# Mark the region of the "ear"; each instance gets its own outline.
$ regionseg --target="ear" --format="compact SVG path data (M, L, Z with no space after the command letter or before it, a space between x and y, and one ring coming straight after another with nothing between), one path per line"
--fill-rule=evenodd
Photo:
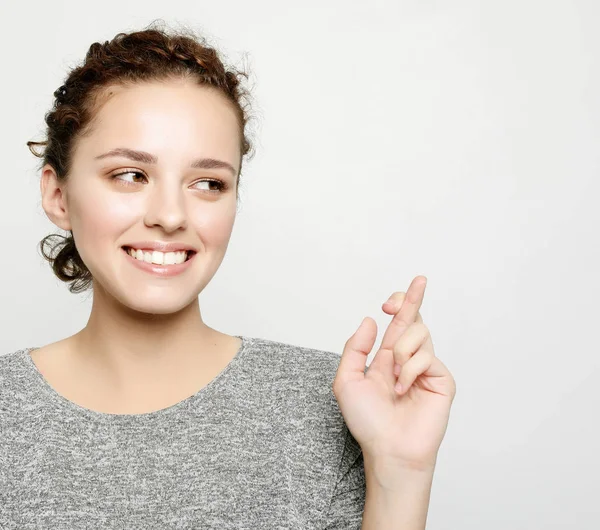
M65 183L60 183L54 168L48 164L43 168L40 183L40 189L42 197L42 206L49 219L56 225L66 231L71 230L71 226L68 213L68 208L65 190L66 190Z

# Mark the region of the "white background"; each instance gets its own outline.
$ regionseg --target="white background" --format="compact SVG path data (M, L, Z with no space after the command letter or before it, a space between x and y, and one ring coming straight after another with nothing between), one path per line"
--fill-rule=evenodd
M256 156L244 166L237 220L225 261L199 299L205 322L225 333L260 337L338 353L366 315L378 321L379 334L371 359L390 320L380 306L395 291L405 291L415 275L426 275L428 284L421 313L433 337L436 353L454 374L458 390L438 460L428 519L428 530L600 529L600 508L598 504L600 372L598 333L600 192L600 4L597 0L411 1L176 1L107 1L99 2L2 2L0 42L2 121L0 144L2 159L0 222L3 232L0 353L47 344L77 332L88 320L91 297L70 294L38 252L38 241L56 229L40 207L38 160L27 150L26 141L43 139L45 114L69 69L81 62L91 42L110 40L117 32L137 30L159 17L172 26L183 23L204 34L232 64L250 69L254 103Z

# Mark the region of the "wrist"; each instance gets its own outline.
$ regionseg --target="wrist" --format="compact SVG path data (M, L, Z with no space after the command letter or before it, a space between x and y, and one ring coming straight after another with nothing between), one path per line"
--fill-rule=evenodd
M435 469L435 462L423 462L419 463L411 462L399 461L395 459L379 458L368 455L363 455L365 475L367 487L375 488L383 490L398 491L406 488L407 484L412 487L421 485L424 487L431 487L433 477Z

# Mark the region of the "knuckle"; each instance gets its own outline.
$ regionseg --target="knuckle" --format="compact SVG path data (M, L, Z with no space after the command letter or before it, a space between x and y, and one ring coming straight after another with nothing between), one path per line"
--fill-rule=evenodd
M419 321L415 321L410 327L411 327L411 333L420 338L426 338L429 333L429 331L427 327L424 323Z
M414 370L413 366L409 365L408 364L405 368L404 366L400 375L401 383L403 386L408 385L417 377L414 373L415 370Z
M425 351L424 353L423 351L424 358L424 362L427 366L431 366L435 361L436 358L433 352L429 351Z
M412 353L409 348L408 348L399 342L394 349L394 355L395 359L399 364L403 365L408 362L411 357Z
M392 327L392 325L401 330L405 330L412 325L410 324L411 323L406 321L401 318L394 318L390 324Z
M403 301L407 293L400 291L393 293L390 298L396 302L400 302Z

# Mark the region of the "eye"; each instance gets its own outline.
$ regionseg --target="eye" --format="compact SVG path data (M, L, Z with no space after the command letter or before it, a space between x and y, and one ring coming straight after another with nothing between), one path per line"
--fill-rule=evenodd
M218 179L202 179L204 180L197 181L194 186L203 183L208 183L210 189L210 183L217 187L213 190L196 188L209 193L210 194L218 194L227 190L228 186L225 182ZM147 180L146 174L138 171L128 170L111 175L111 180L117 180L125 186L135 186L138 182L129 181L121 178L124 175L132 175L141 177Z
M203 179L205 180L197 181L196 184L206 183L210 184L211 183L215 184L218 188L215 190L202 190L204 191L208 191L211 193L220 193L226 190L227 188L227 184L220 180L216 179Z
M143 177L143 178L147 178L146 177L143 173L136 171L125 171L123 172L111 175L110 179L114 180L118 180L124 184L128 186L131 186L137 184L134 182L130 182L120 178L116 178L125 175L139 175Z

